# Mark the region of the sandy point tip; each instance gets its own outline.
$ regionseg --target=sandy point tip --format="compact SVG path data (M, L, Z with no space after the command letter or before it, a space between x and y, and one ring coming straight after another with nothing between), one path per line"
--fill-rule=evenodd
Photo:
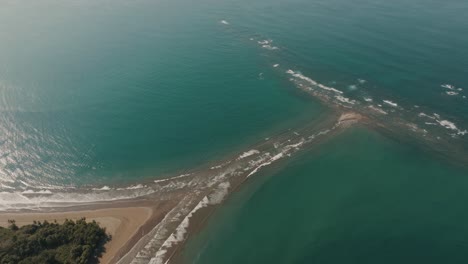
M353 112L345 112L347 113L343 113L338 120L338 125L341 126L348 126L359 122L365 118L361 115L357 113Z

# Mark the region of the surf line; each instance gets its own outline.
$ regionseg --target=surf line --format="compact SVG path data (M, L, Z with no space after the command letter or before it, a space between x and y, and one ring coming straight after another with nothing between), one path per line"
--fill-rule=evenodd
M165 216L165 220L155 226L146 239L147 243L136 245L119 263L147 263L156 264L179 263L183 246L190 237L206 225L207 220L229 195L238 190L255 175L264 175L259 173L268 167L288 158L301 151L306 150L329 139L363 120L363 116L353 112L347 112L341 115L335 114L318 124L307 125L299 129L291 130L251 147L252 149L238 154L234 157L229 158L225 166L213 172L210 168L191 173L190 177L173 179L176 181L182 181L187 188L183 193L182 197L170 213ZM178 193L175 189L173 194Z

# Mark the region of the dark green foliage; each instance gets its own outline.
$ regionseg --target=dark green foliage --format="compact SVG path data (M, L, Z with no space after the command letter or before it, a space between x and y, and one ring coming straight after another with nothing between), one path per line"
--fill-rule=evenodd
M10 223L9 227L11 230L16 231L18 230L18 228L16 224L16 221L14 220L8 220L9 225Z
M0 227L0 264L43 264L41 263L54 264L64 263L71 264L84 264L97 262L97 258L105 251L103 245L111 239L106 233L104 228L101 228L95 221L87 222L84 218L77 221L67 220L62 224L44 222L38 222L18 228L13 220L9 222L9 229Z

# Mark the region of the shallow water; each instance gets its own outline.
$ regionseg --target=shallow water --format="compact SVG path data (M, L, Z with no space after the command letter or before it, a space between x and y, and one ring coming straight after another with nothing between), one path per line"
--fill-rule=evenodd
M402 145L364 128L355 128L304 154L276 170L265 171L228 200L207 223L207 228L188 242L183 258L185 263L397 263L439 263L443 262L462 263L466 262L468 214L464 208L467 197L465 190L468 186L466 170L456 169L412 147Z
M280 84L281 80L261 68L257 60L255 46L237 44L238 39L224 33L218 22L218 16L208 15L200 20L201 16L179 8L182 4L163 1L141 1L131 4L126 1L113 1L113 3L42 1L30 3L12 1L3 4L0 16L1 37L0 48L0 125L1 131L0 190L61 187L70 186L134 183L144 179L171 175L225 155L288 127L287 123L303 119L320 111L320 107L307 99L300 98ZM264 79L258 76L264 71Z
M314 121L333 110L358 112L369 117L367 130L357 129L290 163L279 173L262 166L260 179L255 178L211 219L209 227L189 245L186 254L188 260L199 263L260 262L272 263L341 262L412 262L430 257L439 261L450 254L455 264L465 251L463 205L467 158L468 74L468 22L465 18L468 5L462 0L436 1L413 1L275 0L202 0L195 3L183 0L97 2L88 0L76 2L45 0L32 3L6 1L0 11L0 206L17 201L29 206L53 199L73 201L86 197L107 200L122 197L136 197L155 190L145 184L151 180L183 174L195 168L214 165L235 153L247 153L252 145L286 130L293 139L294 129ZM210 173L205 179L215 179L217 175Z

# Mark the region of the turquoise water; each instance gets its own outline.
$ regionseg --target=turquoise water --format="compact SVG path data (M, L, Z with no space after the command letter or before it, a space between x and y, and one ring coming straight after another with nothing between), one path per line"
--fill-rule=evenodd
M208 160L221 159L226 153L237 150L309 117L313 118L326 110L314 101L298 92L283 71L293 69L322 83L344 91L349 98L378 97L405 104L405 108L422 105L427 114L438 113L463 131L468 111L468 103L463 88L468 82L468 55L464 48L468 42L464 33L468 23L462 16L467 4L453 0L444 3L421 1L404 2L362 1L351 3L344 1L201 1L196 4L180 1L140 1L130 4L123 0L111 3L44 1L32 3L6 2L0 12L1 41L0 46L1 135L0 180L2 190L13 188L26 189L30 186L79 186L85 184L136 182L143 179L173 174L199 165ZM262 49L256 42L271 41L279 50ZM455 91L442 88L442 84L454 85ZM272 68L272 64L280 64L280 68ZM459 93L449 97L446 92Z
M0 46L1 135L0 146L2 150L0 184L15 188L27 188L31 186L52 186L132 182L176 173L213 159L220 159L228 153L270 135L272 131L286 129L287 123L303 119L320 111L320 106L309 99L299 97L282 85L281 80L262 68L254 46L242 45L238 40L224 33L218 22L218 16L202 16L180 8L181 3L145 1L130 4L125 1L116 1L111 5L84 1L76 2L45 1L38 3L8 3L0 12L1 41Z
M151 179L177 175L207 162L222 159L284 130L297 127L328 114L331 108L348 109L368 115L373 125L384 127L385 136L374 131L371 126L346 132L326 144L259 174L212 217L209 226L187 246L184 258L190 263L286 263L441 262L451 257L451 263L461 262L466 245L464 202L467 172L468 102L468 37L467 2L460 0L437 1L253 0L201 0L196 3L184 0L92 1L66 1L45 0L32 2L5 1L0 11L0 206L21 199L32 202L22 191L70 187L94 187L135 184Z
M468 181L466 171L453 168L412 147L402 145L363 128L356 128L313 150L305 153L279 169L262 173L241 191L235 194L215 214L207 224L207 228L190 241L186 248L184 257L185 263L447 263L466 263L467 239L468 234L466 205Z

